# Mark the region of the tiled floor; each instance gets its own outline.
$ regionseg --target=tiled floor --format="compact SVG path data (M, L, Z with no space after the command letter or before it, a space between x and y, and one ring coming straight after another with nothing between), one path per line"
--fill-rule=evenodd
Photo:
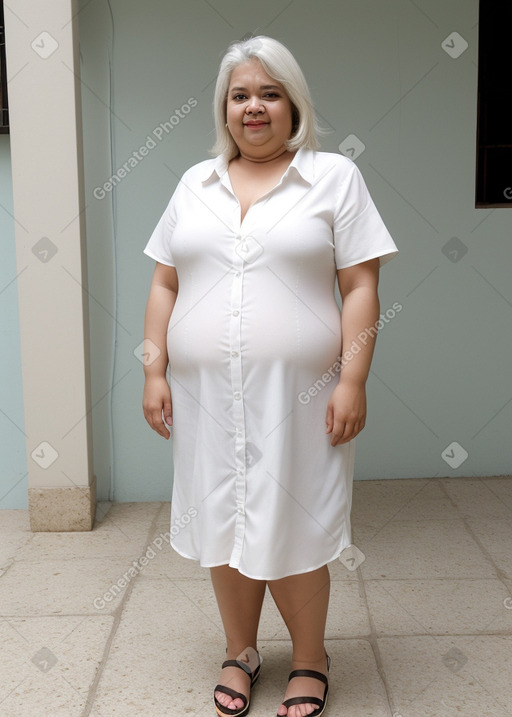
M512 478L367 481L354 484L353 541L365 558L356 571L337 561L331 564L332 592L326 645L332 659L329 706L325 717L504 717L512 714ZM223 634L207 571L176 555L161 536L169 529L169 503L113 504L91 533L30 533L27 511L0 512L0 717L198 717L215 715L211 697L223 656ZM253 693L251 717L274 717L282 696L289 668L290 642L273 602L267 598L262 616L259 647L264 659L260 681ZM101 503L100 515L109 507Z

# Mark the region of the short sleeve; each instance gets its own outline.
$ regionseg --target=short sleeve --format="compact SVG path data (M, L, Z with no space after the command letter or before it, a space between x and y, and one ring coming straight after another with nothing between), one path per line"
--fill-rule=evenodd
M163 264L170 266L176 266L172 257L171 242L173 233L176 223L176 210L178 189L176 189L159 221L154 230L146 246L143 251L148 256Z
M381 266L389 261L397 254L398 250L385 225L372 199L359 169L353 164L349 175L341 185L337 193L334 220L334 233L335 261L337 269L346 268L371 259L379 257Z

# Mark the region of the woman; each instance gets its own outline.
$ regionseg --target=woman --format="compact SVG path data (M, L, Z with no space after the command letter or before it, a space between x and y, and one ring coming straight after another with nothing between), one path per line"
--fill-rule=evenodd
M315 121L309 91L299 66L287 48L271 38L262 36L232 44L221 62L215 93L216 158L201 162L185 172L144 251L157 261L146 308L145 336L152 361L145 366L144 414L151 427L166 439L173 437L174 479L171 522L172 545L180 554L209 568L226 635L227 653L214 697L217 715L246 715L249 709L251 688L259 674L261 659L257 650L257 631L266 584L289 630L293 645L292 670L278 716L300 717L321 715L326 707L329 660L323 644L329 597L329 563L350 544L350 513L355 437L364 427L366 412L365 385L372 357L374 332L358 336L379 320L379 304L377 290L379 266L398 252L370 197L356 165L341 155L318 152ZM334 293L336 275L342 299L341 319ZM170 388L165 376L170 363Z

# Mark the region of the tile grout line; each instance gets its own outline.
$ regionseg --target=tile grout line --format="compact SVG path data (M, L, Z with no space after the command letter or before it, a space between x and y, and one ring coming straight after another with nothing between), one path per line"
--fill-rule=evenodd
M367 598L366 589L366 582L359 567L357 571L358 575L360 595L364 599L370 627L370 634L367 639L371 645L377 669L386 693L387 700L391 715L398 714L397 710L394 710L392 692L388 682L382 659L378 642L378 638ZM468 524L466 519L448 492L443 482L442 478L433 478L429 480L427 485L433 482L438 484L442 492L448 499L460 517L466 531L480 549L483 555L492 566L496 575L508 590L508 587L503 580L504 574L495 564L487 550L484 548L473 532ZM434 635L428 633L424 636L434 638L437 637L458 637L459 635L448 634ZM418 637L418 635L403 634L395 636L404 639L404 637ZM504 637L511 633L506 632L495 636ZM474 635L474 639L483 634L490 634L486 633L480 632ZM380 637L395 637L387 634ZM470 637L473 635L464 634L463 637ZM416 495L420 493L424 486Z
M389 714L392 716L398 712L393 708L394 700L390 686L387 677L382 659L378 642L378 637L372 613L371 612L367 597L365 580L360 567L357 570L359 591L365 605L369 622L370 632L366 638L370 644L379 676L385 691ZM428 478L424 484L399 508L384 525L386 525L390 522L413 500L428 486L433 482L437 482L435 478ZM381 526L377 532L373 535L372 540L373 540L384 526Z
M112 614L114 618L110 632L106 640L102 657L99 663L85 699L85 706L79 717L89 717L94 707L94 703L96 698L97 689L107 665L111 649L119 627L124 609L130 597L136 583L140 577L141 573L139 573L131 580L116 609ZM156 513L149 527L146 543L148 544L153 534L159 519L167 503L161 501L160 508Z
M398 508L389 518L383 525L381 525L371 538L372 541L389 523L394 522L412 522L417 523L417 518L410 521L395 521L395 517L414 500L418 497L423 490L434 481L437 479L433 478L428 478L426 483L423 485Z
M465 528L470 536L477 545L485 557L492 566L496 573L496 577L509 593L510 591L510 586L506 584L506 580L510 580L507 575L494 561L491 555L483 545L465 518L463 520Z
M483 476L485 477L478 477L479 482L493 495L495 496L497 500L499 500L512 514L512 508L496 493L492 489L487 483L489 479L494 481L494 477L489 477ZM497 476L498 479L505 478L511 480L512 476L507 475L505 476Z
M459 508L450 495L441 479L440 485L441 489L455 508L460 517L465 529L468 534L478 547L482 553L484 557L492 567L495 572L496 577L504 586L509 591L509 586L504 582L507 578L506 574L497 565L488 550L483 545L469 524L467 518L468 518ZM480 478L478 478L479 482L483 484Z
M32 542L34 537L36 533L32 533L26 542L16 547L14 552L14 556L6 560L10 560L10 562L0 566L0 578L6 575L15 563L19 562L16 557L16 555L20 548L24 548Z
M387 678L380 652L375 624L371 612L367 597L365 581L360 567L357 568L359 592L364 602L368 618L370 631L365 639L370 643L376 666L380 679L385 691L387 703L390 715L393 715L393 700L390 687Z
M378 642L379 637L377 633L374 621L367 598L366 583L360 567L357 570L359 581L359 587L360 593L364 600L367 612L370 629L370 633L368 638L373 654L378 673L385 691L388 706L391 717L395 715L401 715L400 710L394 708L394 699L391 688L388 681L381 654ZM436 480L432 478L412 497L404 504L406 505L419 495L425 487ZM397 511L385 525L393 521L394 517L401 511ZM400 635L401 639L410 635ZM381 637L390 637L387 635L381 635ZM373 536L372 541L375 536L382 528ZM402 510L404 506L399 510Z

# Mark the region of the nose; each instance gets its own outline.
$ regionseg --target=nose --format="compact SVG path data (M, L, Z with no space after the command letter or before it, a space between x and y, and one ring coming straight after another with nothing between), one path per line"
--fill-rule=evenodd
M261 113L265 111L265 109L262 105L261 100L256 96L250 97L250 99L246 108L246 112L250 114Z

